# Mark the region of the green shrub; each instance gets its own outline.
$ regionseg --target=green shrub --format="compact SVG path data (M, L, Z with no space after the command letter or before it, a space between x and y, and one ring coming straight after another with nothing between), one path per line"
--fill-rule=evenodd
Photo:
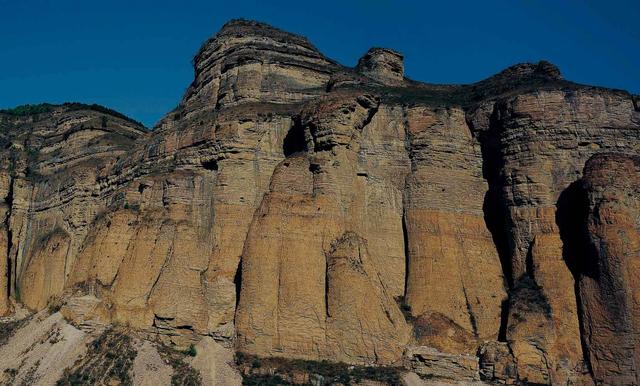
M197 355L197 351L194 345L192 343L188 348L185 353L190 356L193 357L195 357Z

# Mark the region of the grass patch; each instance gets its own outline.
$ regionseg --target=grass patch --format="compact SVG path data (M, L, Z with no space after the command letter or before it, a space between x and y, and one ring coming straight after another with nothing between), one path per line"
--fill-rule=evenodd
M392 104L400 104L409 106L424 105L436 108L445 108L457 106L467 110L472 109L486 101L502 98L543 90L561 90L565 92L571 92L579 90L589 90L593 92L606 92L633 97L626 91L584 85L561 79L559 72L556 67L545 61L535 63L523 63L512 66L493 76L481 81L471 84L432 84L410 81L401 86L388 86L371 83L354 85L348 84L339 87L346 89L356 88L355 89L381 95L383 103ZM639 102L633 102L637 109Z
M401 385L401 368L395 367L371 366L358 366L337 362L276 358L262 358L252 355L241 353L236 353L236 363L241 369L243 376L243 385L287 385L300 384L300 380L305 379L304 384L309 383L311 378L319 378L326 384L339 383L345 385L353 385L365 381L375 381L390 385Z
M13 336L15 332L29 321L31 318L29 315L29 317L19 320L12 321L0 323L0 346L1 346L7 343L9 339Z
M87 354L77 361L70 369L66 369L62 377L55 385L59 386L94 385L109 385L114 384L128 386L133 384L131 371L137 352L132 343L132 339L123 332L110 328L103 333L95 340L89 344Z
M169 364L173 369L173 373L171 381L171 386L198 386L202 385L202 381L200 373L183 360L188 356L195 356L197 353L193 345L188 349L184 351L179 351L165 345L157 345L158 351L163 360Z
M7 384L13 384L18 373L18 369L12 368L8 368L10 369L5 369L4 372L5 377L2 381L7 382Z
M262 375L254 374L256 375L243 376L243 386L284 386L295 385L292 383L287 381L278 375L272 375L268 374Z
M57 108L61 107L68 111L88 110L98 112L122 119L139 126L144 127L143 124L125 115L114 110L98 104L87 104L75 102L67 102L60 105L46 103L36 104L29 104L17 106L13 108L0 110L0 114L4 114L15 117L23 117L41 114L48 113ZM106 117L103 117L102 125L106 125Z
M0 110L0 113L9 115L17 117L21 117L51 112L56 106L52 104L46 103L40 104L30 104L20 105L13 108Z

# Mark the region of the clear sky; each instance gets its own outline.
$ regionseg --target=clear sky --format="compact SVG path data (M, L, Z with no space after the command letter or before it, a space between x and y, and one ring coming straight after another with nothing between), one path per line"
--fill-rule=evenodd
M405 54L406 75L413 79L433 83L468 83L483 79L516 62L548 60L559 66L566 79L577 82L624 89L640 95L640 0L461 1L321 0L317 1L179 0L129 1L115 0L0 0L0 109L28 103L76 101L101 104L119 111L150 126L177 104L193 76L191 59L201 44L231 18L248 18L266 22L286 30L307 36L325 55L351 67L371 45L393 48Z

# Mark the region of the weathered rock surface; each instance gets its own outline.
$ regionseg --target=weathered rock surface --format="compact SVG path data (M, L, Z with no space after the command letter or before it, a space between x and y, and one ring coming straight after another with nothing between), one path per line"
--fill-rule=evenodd
M588 206L586 227L589 241L586 254L580 262L579 291L585 345L596 382L611 385L628 385L640 383L640 343L639 339L640 323L640 210L638 198L640 194L640 157L621 154L600 154L591 158L585 167L584 184Z
M243 257L241 297L236 316L240 349L264 355L281 354L313 359L321 358L360 363L392 363L400 359L403 345L408 339L408 327L393 297L401 295L404 270L399 269L403 260L401 251L387 250L370 255L367 236L375 235L386 245L402 248L402 230L399 193L377 199L377 209L367 200L368 192L380 185L387 185L393 194L393 181L369 182L365 175L366 165L360 166L357 160L361 132L377 112L378 102L370 96L349 93L338 97L323 99L303 116L301 124L310 147L317 149L312 156L302 155L290 156L277 167L272 178L270 189L256 213L246 241ZM363 222L363 212L370 212L375 223L393 222L385 227L393 231L385 234Z
M62 316L58 313L48 316L45 311L35 315L16 331L6 344L0 347L0 382L4 385L55 385L57 380L61 378L66 365L70 365L86 353L86 345L90 340L89 336L65 322Z
M462 108L438 109L415 107L407 111L407 117L412 164L405 191L405 223L407 242L408 269L406 288L406 301L412 313L423 327L419 333L419 340L442 351L476 353L478 340L496 339L500 326L501 304L506 297L502 270L498 253L484 219L483 205L488 186L482 175L482 156L479 142L474 138L465 121Z
M465 358L454 371L445 365L436 376L460 381L553 384L638 384L638 198L637 157L640 151L640 112L635 98L626 92L580 85L562 79L558 68L547 62L515 65L490 78L470 85L431 85L405 79L401 53L379 47L366 53L355 68L347 68L325 57L306 39L258 22L237 20L225 24L194 58L195 77L178 106L149 131L111 109L75 104L35 106L0 112L0 314L10 313L15 300L36 311L63 302L62 313L84 330L116 322L183 345L207 335L247 354L370 365L400 365L411 347L424 347L421 358Z
M393 50L381 48L372 48L360 59L357 65L357 70L364 75L371 77L385 84L394 85L400 84L404 79L404 72L403 55Z
M242 385L242 378L238 372L233 368L234 358L233 351L229 348L225 348L211 338L207 337L201 340L195 347L197 355L189 359L188 362L192 367L200 372L203 386L215 386L219 385L238 386Z
M424 347L419 346L408 348L406 354L409 369L427 378L440 378L458 381L479 381L479 371L478 358L474 355L461 355L441 353L437 350L430 347Z

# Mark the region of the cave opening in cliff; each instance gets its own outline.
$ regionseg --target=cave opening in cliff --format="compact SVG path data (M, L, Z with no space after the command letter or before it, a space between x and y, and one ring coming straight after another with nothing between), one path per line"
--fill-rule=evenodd
M404 250L404 261L405 266L404 277L404 282L403 303L407 297L407 285L409 278L410 251L409 246L409 237L408 235L406 214L403 214L402 223L403 240ZM405 209L404 208L403 213Z
M13 269L12 260L10 256L10 247L6 248L9 252L7 253L7 257L4 263L5 265L6 263L6 273L7 277L6 290L7 297L9 297L13 295L11 289L12 291L12 286L11 286L13 274ZM12 236L9 230L7 238L8 237L9 244L10 246L10 241Z
M305 137L304 127L302 125L298 120L294 120L294 123L288 132L283 141L283 152L285 157L288 157L294 154L299 153L306 152L308 149Z
M213 159L205 161L203 161L201 162L201 166L205 169L211 171L218 171L218 165L217 160Z
M556 205L556 223L559 229L560 235L562 242L562 249L563 258L569 269L576 278L581 274L596 278L598 274L598 269L597 264L594 260L595 252L592 244L589 239L587 226L588 222L588 212L589 204L586 192L582 186L582 180L578 180L569 185L560 195Z
M241 290L242 278L242 258L238 263L234 277L235 295L236 295L235 302L235 309L237 309L239 304Z

